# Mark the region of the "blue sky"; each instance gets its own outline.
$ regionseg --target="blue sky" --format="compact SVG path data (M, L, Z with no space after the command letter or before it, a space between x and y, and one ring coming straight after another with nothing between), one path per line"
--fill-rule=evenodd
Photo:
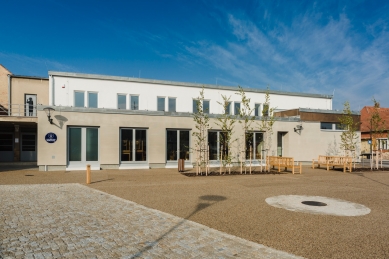
M183 0L143 1L72 1L20 1L3 1L0 19L0 62L14 74L25 75L47 76L47 70L126 76L132 77L236 86L265 89L267 85L273 90L327 94L334 94L334 108L341 109L345 101L349 101L353 109L358 110L367 105L371 105L373 96L385 107L389 107L389 1L224 1L187 1Z

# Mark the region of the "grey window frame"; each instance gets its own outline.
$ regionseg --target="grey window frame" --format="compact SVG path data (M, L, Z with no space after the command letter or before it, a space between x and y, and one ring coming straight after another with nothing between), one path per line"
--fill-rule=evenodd
M131 102L129 104L130 110L139 110L139 108L140 104L139 106L140 100L139 95L130 95L129 101ZM133 108L132 103L132 99L133 97L137 97L137 105L136 109Z
M178 98L174 97L168 97L168 111L171 112L176 112L176 99ZM174 110L170 110L170 106L171 102L169 101L174 100Z
M117 109L127 109L127 94L122 94L118 93L117 96ZM125 97L125 101L124 102L125 108L119 108L119 96L123 96Z
M166 111L166 97L161 96L157 96L157 111ZM160 100L164 100L163 101L164 106L163 104L163 110L160 110L159 108L160 104Z
M98 103L99 105L98 98L98 92L92 91L88 91L87 93L88 103L88 107L91 108L98 108ZM90 94L96 94L96 107L91 107L90 104Z
M81 91L75 90L74 93L74 107L80 107L84 108L85 106L85 91ZM83 105L81 106L76 105L77 101L76 103L76 94L78 93L82 93L83 95L83 100L82 98Z

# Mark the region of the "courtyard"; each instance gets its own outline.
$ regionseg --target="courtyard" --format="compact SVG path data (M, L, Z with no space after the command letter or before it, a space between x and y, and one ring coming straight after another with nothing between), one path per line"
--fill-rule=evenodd
M254 258L321 258L389 258L389 175L388 171L347 173L331 170L303 168L303 174L282 173L278 174L232 175L200 177L188 177L174 169L124 170L110 170L92 171L92 184L85 185L85 171L72 171L42 172L35 168L1 167L0 172L0 233L0 257L20 257L38 255L50 257L110 257L147 258ZM288 210L268 205L266 199L281 195L318 196L350 202L365 206L371 212L360 216L339 216ZM26 244L25 249L10 249L19 242ZM62 241L51 247L50 239ZM35 207L41 207L40 211L34 212ZM28 247L32 242L35 248ZM58 213L61 217L53 218ZM132 229L136 225L141 228Z

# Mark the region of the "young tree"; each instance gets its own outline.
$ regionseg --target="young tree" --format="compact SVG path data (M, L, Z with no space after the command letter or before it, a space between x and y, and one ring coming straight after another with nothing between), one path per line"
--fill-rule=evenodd
M208 130L210 129L208 113L210 111L204 111L203 100L204 102L204 86L200 92L200 96L196 100L196 109L193 113L193 119L195 123L196 130L191 134L195 139L195 145L194 149L196 157L196 161L197 173L201 173L202 166L205 166L205 173L207 174L208 151L208 147L207 140Z
M262 131L265 131L265 143L264 148L266 155L265 154L266 164L267 162L267 155L270 150L271 152L272 144L273 126L275 122L275 119L273 113L275 108L270 108L270 91L268 86L265 95L265 101L263 105L263 107L261 119L261 125L260 127ZM267 166L269 169L270 171L270 167Z
M350 151L354 155L357 147L358 141L358 136L356 132L358 128L359 124L359 122L354 122L351 109L350 110L350 105L348 101L347 100L344 104L343 113L339 120L344 130L341 135L341 148L346 151L345 152L346 156L348 156Z
M231 153L231 146L234 141L232 138L233 133L234 125L236 121L230 112L231 105L230 98L224 95L221 95L223 100L220 102L218 102L223 108L224 113L219 116L216 123L221 129L220 139L221 149L220 154L223 167L229 166L229 171L230 173L233 157ZM221 168L220 171L221 173Z
M242 166L246 159L249 154L250 146L252 146L252 142L253 136L252 131L253 129L252 124L255 120L255 116L252 115L254 110L255 109L250 107L250 98L247 98L246 94L242 87L239 86L239 90L237 94L241 97L241 106L239 110L239 116L238 114L239 121L237 121L241 124L243 133L242 139L244 140L243 143L244 144L240 143L240 151L239 160L241 164L241 175L242 173Z
M380 111L380 103L373 98L374 108L373 106L373 111L369 119L367 126L369 130L370 134L371 146L370 145L371 161L370 159L371 168L372 170L373 164L373 156L374 152L378 150L377 142L377 138L381 137L384 133L385 129L385 120L381 118ZM377 168L378 170L378 157L376 159ZM377 154L378 155L378 151Z

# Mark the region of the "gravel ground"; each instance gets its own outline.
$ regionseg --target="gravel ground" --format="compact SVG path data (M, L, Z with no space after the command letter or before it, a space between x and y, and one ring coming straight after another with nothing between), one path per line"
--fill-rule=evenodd
M105 170L92 172L92 183L88 186L166 213L172 214L251 241L293 254L309 258L389 258L389 172L368 172L346 173L303 167L303 175L289 173L279 174L190 177L185 176L172 169L132 170ZM368 215L351 217L311 214L291 211L270 206L265 202L266 198L279 195L298 195L321 196L362 204L372 210ZM17 168L13 170L0 168L0 184L85 183L85 172L80 171L68 172L40 172L35 169L27 169Z

